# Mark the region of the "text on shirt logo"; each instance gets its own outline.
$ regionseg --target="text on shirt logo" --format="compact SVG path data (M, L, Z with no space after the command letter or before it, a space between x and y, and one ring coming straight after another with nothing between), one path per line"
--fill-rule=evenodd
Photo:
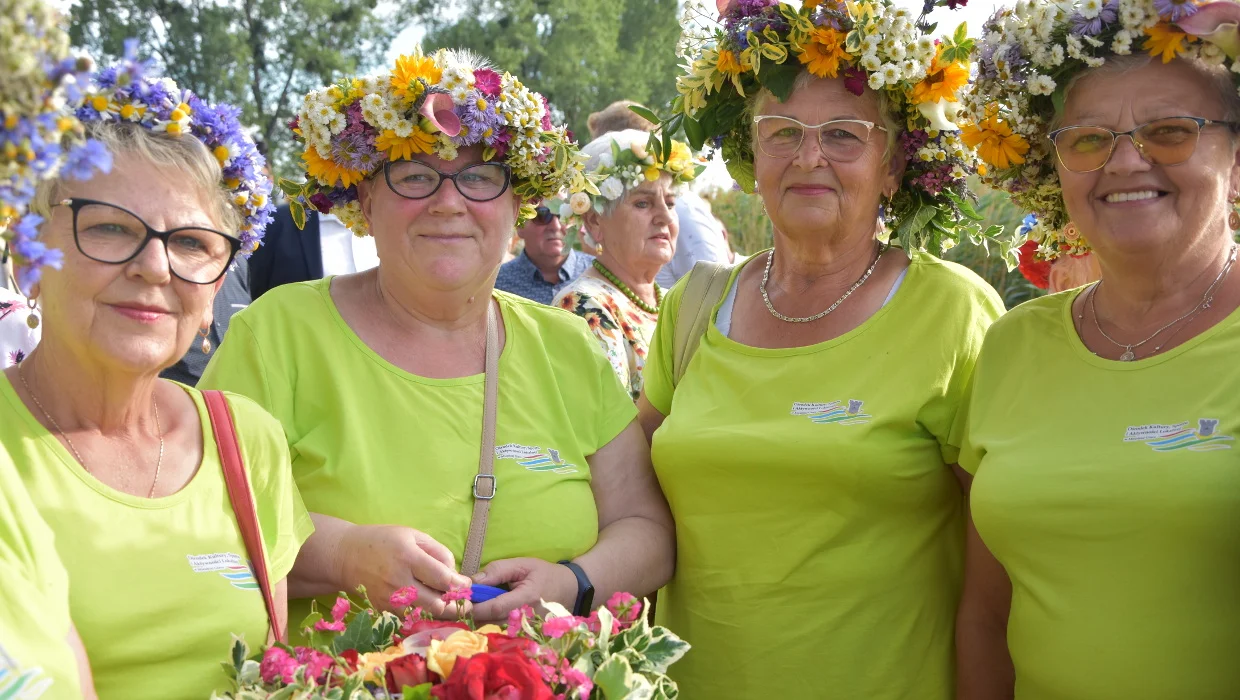
M1158 452L1185 450L1197 452L1231 449L1229 442L1234 441L1234 437L1217 433L1219 419L1200 418L1197 422L1196 428L1190 428L1190 422L1184 422L1173 424L1152 424L1127 427L1123 442L1142 442Z
M819 402L795 402L792 407L791 416L804 416L817 424L829 424L852 425L868 423L873 416L862 412L863 400L848 400L846 406L843 401Z
M558 474L569 474L578 472L576 465L564 462L559 451L555 449L545 449L509 443L495 448L496 459L507 459L512 460L529 471L538 472L550 472Z
M259 590L259 585L248 562L239 555L232 553L214 553L216 554L186 555L191 567L195 573L213 573L217 572L234 587L243 590Z

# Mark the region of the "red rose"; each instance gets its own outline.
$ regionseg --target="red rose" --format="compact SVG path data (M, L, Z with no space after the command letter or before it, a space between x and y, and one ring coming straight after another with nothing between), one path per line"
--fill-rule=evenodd
M1043 260L1037 260L1035 256L1039 245L1036 241L1029 240L1018 250L1019 269L1029 282L1039 289L1047 289L1049 285L1049 279L1051 268L1050 262Z
M435 620L420 620L409 626L409 630L406 636L412 636L425 631L447 628L466 630L470 629L468 625L462 622L458 622Z
M487 634L488 642L488 651L494 653L513 652L528 656L536 654L538 650L538 644L531 640L519 637L512 638L505 634Z
M413 687L430 682L430 673L428 672L425 659L417 654L410 654L386 663L386 687L389 693L399 693L404 686Z
M538 668L533 661L516 652L485 653L458 660L450 677L442 684L432 689L431 696L440 700L554 700L555 696L543 681Z

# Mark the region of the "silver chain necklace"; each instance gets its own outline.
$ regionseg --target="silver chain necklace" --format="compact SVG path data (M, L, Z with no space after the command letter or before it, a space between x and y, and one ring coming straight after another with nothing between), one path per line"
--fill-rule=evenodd
M36 395L31 389L26 379L24 365L18 367L17 374L25 389L39 409L64 440L77 460L88 473L94 474L86 462L73 444L67 434L44 407ZM147 497L152 499L160 476L165 447L164 438L161 425L157 400L152 396L156 425L159 438L159 453L156 466L154 479Z
M1101 327L1096 309L1096 304L1095 300L1097 291L1102 285L1101 279L1089 290L1089 305L1095 327L1104 339L1119 347L1125 348L1118 360L1125 362L1136 360L1133 350L1149 342L1165 331L1188 318L1194 317L1202 310L1209 309L1214 298L1214 293L1226 277L1237 258L1237 247L1234 243L1230 250L1228 259L1216 278L1203 294L1202 298L1195 306L1182 316L1161 327L1148 337L1136 343L1122 343L1111 338ZM1154 347L1154 354L1161 350L1162 344Z
M809 323L822 318L834 311L860 287L866 282L876 268L888 246L878 242L877 247L877 254L874 261L860 278L838 299L824 311L809 317L788 317L777 311L770 300L767 289L770 273L773 265L774 249L769 253L760 287L761 292L766 308L773 316L782 321L790 323Z

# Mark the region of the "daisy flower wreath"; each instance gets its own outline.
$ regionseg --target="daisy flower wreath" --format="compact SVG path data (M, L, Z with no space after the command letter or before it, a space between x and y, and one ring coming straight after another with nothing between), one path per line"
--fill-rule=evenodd
M417 49L410 55L400 56L391 69L360 78L346 78L306 95L300 110L290 126L298 142L304 146L305 182L281 180L280 187L290 199L290 211L297 226L304 226L306 206L335 215L358 236L370 235L358 202L356 185L391 161L411 159L415 154L433 154L447 161L457 158L459 148L482 144L484 161L503 162L512 168L512 191L523 200L517 226L535 217L533 204L558 192L598 194L597 187L584 175L584 160L566 127L553 125L547 98L528 89L510 73L499 73L470 52L444 49L427 56Z
M1226 0L1202 5L1192 0L1067 0L1060 2L1020 0L1014 7L1001 9L985 24L979 55L979 75L964 101L971 123L964 125L963 137L989 167L983 182L1008 192L1016 205L1037 215L1028 235L1029 240L1036 241L1036 258L1044 260L1090 252L1087 244L1070 222L1063 201L1052 144L1045 138L1051 123L1063 108L1066 90L1072 78L1083 71L1103 65L1109 56L1146 53L1166 63L1176 58L1197 59L1211 65L1228 65L1234 73L1240 73L1240 4Z
M978 243L994 242L1010 266L1015 264L1012 243L996 225L983 231L965 180L977 171L977 157L963 143L955 119L961 96L969 81L969 58L974 45L962 23L951 36L936 41L924 14L936 6L963 7L963 0L928 0L920 16L887 0L806 0L799 9L776 0L718 0L718 18L691 3L687 7L680 53L686 62L685 71L677 80L678 97L672 103L672 116L660 121L664 153L670 152L670 136L682 131L695 150L707 143L721 150L731 175L746 192L754 191L751 111L753 98L764 88L781 101L788 99L801 72L824 78L843 77L848 90L859 96L866 86L883 94L905 128L896 145L907 161L902 186L882 210L886 227L906 250L923 249L937 256L966 236ZM651 112L633 108L648 119L658 120Z

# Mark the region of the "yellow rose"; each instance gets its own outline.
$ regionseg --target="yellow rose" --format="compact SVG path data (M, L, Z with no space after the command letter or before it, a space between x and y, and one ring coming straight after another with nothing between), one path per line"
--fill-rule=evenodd
M644 171L644 176L647 181L654 181L658 180L661 174L661 170L656 166L647 166Z
M591 209L591 201L589 195L583 192L576 192L570 197L569 204L574 214L583 215Z
M456 631L443 641L432 640L427 653L427 668L446 679L450 676L458 658L468 658L488 651L488 641L485 635L466 630Z
M391 647L383 651L364 654L360 654L358 658L358 669L364 672L364 678L368 681L379 683L385 683L385 667L388 662L407 655L400 647Z

